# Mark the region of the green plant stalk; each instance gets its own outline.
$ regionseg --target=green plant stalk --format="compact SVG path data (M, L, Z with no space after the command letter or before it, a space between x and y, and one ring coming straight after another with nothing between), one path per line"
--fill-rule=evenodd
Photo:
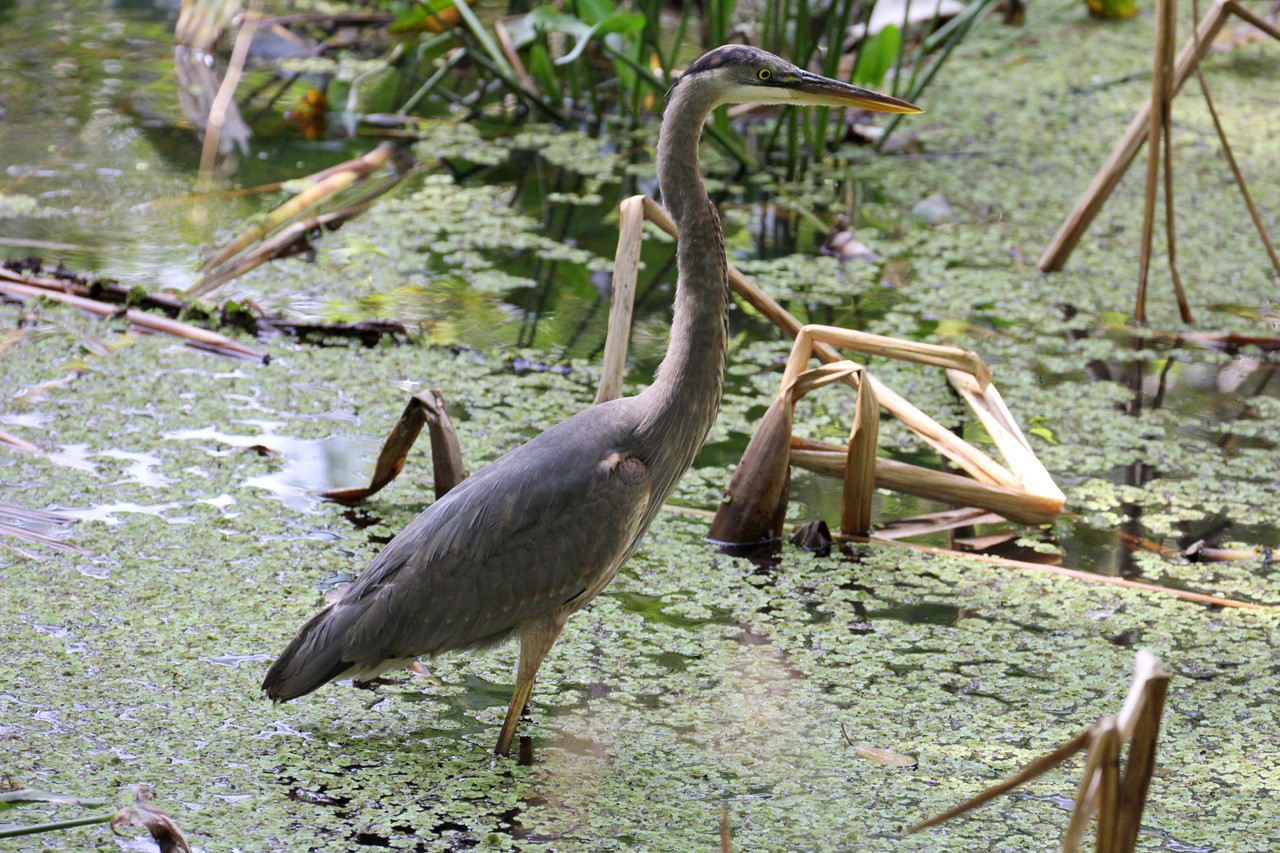
M512 77L508 77L483 54L472 50L468 50L469 57L475 62L485 68L501 80L506 87L513 93L527 101L533 107L545 113L551 118L559 122L565 121L565 115L558 109L553 107L535 93L529 91L519 81Z
M800 134L798 110L792 109L787 117L787 136L788 154L787 177L789 181L796 179L798 174L797 166L801 166L799 172L803 171L799 150Z
M671 51L663 65L664 75L670 80L671 72L678 57L679 48L683 41L687 31L688 23L691 18L692 4L685 3L683 6L680 20L675 32Z
M917 73L913 73L911 85L906 96L906 100L915 101L927 87L950 55L971 29L995 6L996 0L982 0L950 23L955 24L963 18L965 23L954 28L954 33L945 46L942 53L917 84ZM901 120L902 115L895 115L887 125L884 133L874 146L875 150L880 151ZM928 40L922 40L922 48ZM920 65L917 61L917 72Z
M847 29L849 18L852 12L853 0L841 0L838 13L834 14L829 10L826 17L825 36L826 49L821 67L825 76L834 78L838 74L844 33ZM819 107L813 111L817 122L815 130L814 153L816 157L826 150L828 132L830 124L829 108ZM854 66L850 66L850 78L852 75Z
M514 79L515 73L504 55L486 28L474 13L465 0L454 0L454 4L465 24L489 56L494 66L499 69L504 79Z
M905 4L902 28L902 37L895 63L893 81L891 94L897 97L901 87L901 74L905 51L907 29L911 4L911 0L905 0Z
M937 37L923 40L921 44L931 51L941 40L941 31L949 31L949 37L941 54L917 84L918 69L913 75L912 84L908 91L908 99L919 97L925 90L954 50L963 40L973 27L977 25L996 4L997 0L980 0L974 6L935 33Z
M417 104L420 100L431 92L454 66L461 57L462 53L454 53L444 59L441 65L423 84L415 93L408 98L400 108L401 113L408 114ZM444 36L438 36L429 41L434 41Z
M22 827L0 830L0 838L12 838L68 829L91 825L107 823L114 817L115 812L91 817L45 823Z

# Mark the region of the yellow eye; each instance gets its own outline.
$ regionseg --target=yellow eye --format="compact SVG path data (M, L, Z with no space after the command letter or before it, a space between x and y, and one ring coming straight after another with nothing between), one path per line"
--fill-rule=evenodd
M762 81L768 81L771 77L771 73L770 69L763 68L758 71L758 78Z

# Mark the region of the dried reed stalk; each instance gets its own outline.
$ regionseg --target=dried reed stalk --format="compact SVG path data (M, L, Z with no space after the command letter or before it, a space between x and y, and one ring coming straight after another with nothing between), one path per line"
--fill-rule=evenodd
M951 346L921 343L832 326L806 325L800 329L784 374L783 383L804 369L812 354L814 341L818 341L852 349L858 352L956 370L973 376L982 390L990 384L992 375L990 369L976 353Z
M842 501L841 532L864 535L870 531L877 459L879 411L872 383L863 381L859 384L843 477L844 484ZM865 378L868 374L861 368L856 375Z
M1055 768L1088 746L1091 732L1086 729L1077 734L1070 740L1050 753L1036 759L1014 775L950 809L914 825L907 830L908 835L945 822L974 809L1007 792Z
M1038 261L1036 266L1044 272L1061 270L1080 239L1123 176L1150 134L1154 105L1148 101L1136 114ZM1186 43L1176 59L1170 81L1170 98L1177 94L1224 24L1228 13L1239 14L1235 0L1216 0L1196 29L1195 36Z
M911 828L908 832L913 833L954 818L1058 766L1066 759L1087 747L1087 756L1061 846L1062 853L1076 853L1091 815L1097 814L1095 850L1099 853L1132 853L1140 826L1142 806L1154 766L1154 730L1158 728L1168 677L1155 656L1145 650L1138 652L1134 676L1121 717L1106 716L1050 753L1034 761L1018 773L958 805ZM1124 739L1130 739L1129 756L1121 778L1120 755ZM1140 723L1130 730L1125 721L1135 717L1148 725L1145 730ZM1141 796L1135 800L1131 796L1141 787Z
M378 459L369 485L365 487L334 489L320 493L319 497L345 504L354 504L378 492L398 476L403 469L409 452L424 426L428 426L432 456L435 496L437 500L468 476L462 461L458 438L444 405L443 397L439 389L429 389L411 397L384 444Z
M346 221L368 209L372 203L371 199L332 212L296 221L237 257L229 263L201 277L183 293L189 298L199 298L244 275L271 260L294 253L295 246L309 234L322 229L334 230Z
M1170 271L1183 321L1188 323L1192 321L1177 266L1171 150L1171 105L1173 94L1174 43L1176 38L1176 0L1157 0L1157 14L1155 31L1151 102L1153 106L1148 131L1148 158L1140 249L1138 289L1134 313L1136 322L1146 323L1146 298L1150 264L1156 200L1162 163L1164 176L1167 252Z
M891 540L908 538L952 530L957 528L985 524L993 524L1003 521L1003 516L970 506L893 521L877 530L874 535L877 539Z
M211 105L205 123L205 131L201 152L197 185L201 191L206 191L212 182L213 165L220 146L220 138L224 125L233 114L235 121L240 122L239 111L233 100L248 56L248 50L258 26L260 2L253 0L249 12L245 17L236 38L226 72Z
M179 17L175 27L175 43L187 47L208 52L212 52L229 24L241 11L239 0L181 0Z
M620 208L619 237L612 284L612 295L601 372L601 378L595 402L600 403L617 398L621 391L631 327L639 268L645 213L644 196L633 196L623 201Z
M783 386L754 431L713 518L707 534L708 541L726 544L749 544L779 539L784 525L790 486L790 466L789 462L792 420L796 402L813 389L843 379L845 374L862 369L851 362L841 362L804 372Z
M1114 717L1108 716L1102 719L1095 728L1093 747L1099 752L1098 793L1096 812L1096 853L1121 853L1115 843L1121 817L1119 807L1119 761L1122 738Z
M16 450L39 456L43 456L46 454L38 446L6 431L0 430L0 445L6 445Z
M1127 718L1122 710L1122 727L1130 741L1129 753L1120 792L1121 815L1116 832L1115 850L1125 853L1134 849L1140 826L1140 821L1155 764L1155 751L1169 680L1169 676L1156 657L1148 652L1140 652L1135 667L1135 688L1141 697L1130 707L1127 700L1124 711L1129 711ZM1131 720L1131 725L1123 725Z
M950 382L970 406L1027 492L1056 502L1059 510L1065 505L1065 496L1048 471L1036 456L995 386L989 385L981 391L973 376L957 370L948 370L947 375Z
M1205 103L1219 139L1224 157L1227 161L1247 209L1271 260L1274 269L1280 275L1280 257L1253 199L1220 120L1200 64L1195 63L1195 72ZM1227 10L1247 19L1255 17L1235 1L1227 4ZM1275 39L1280 40L1280 30L1263 21L1263 26L1254 25ZM1193 18L1199 19L1199 7L1198 0L1192 0ZM1204 53L1197 44L1196 53ZM1193 29L1193 40L1197 37Z
M966 477L925 468L877 456L874 462L874 479L877 487L948 503L982 508L1017 522L1034 525L1050 523L1058 517L1062 504L1053 498L1029 494L1018 488L988 484ZM849 451L837 446L793 437L791 451L791 464L831 477L844 478Z
M261 352L217 333L186 323L132 309L121 312L118 306L62 292L0 280L0 292L22 298L43 297L54 300L104 318L122 314L132 325L145 331L166 334L181 338L191 343L228 355L261 360L264 356Z
M959 438L873 376L866 375L880 405L940 453L979 480L995 485L1018 487L1020 482L1015 476L986 454ZM831 327L810 325L799 328L795 335L796 340L784 377L793 374L807 363L813 353L826 362L844 358L831 344L840 344L859 351L864 340L863 333ZM971 368L978 382L984 384L983 377L990 378L990 371L978 356L953 347L936 347L932 345L913 344L904 358L921 355L920 347L930 347L937 362L962 365L958 369L968 372ZM889 355L894 351L890 344L894 339L866 334L880 354ZM745 284L755 292L759 288L744 279ZM832 331L846 334L833 335Z
M224 246L203 264L202 271L207 274L287 222L324 200L345 189L388 163L397 148L391 143L383 143L369 153L329 168L311 177L310 185L274 210L262 222L251 225ZM202 288L202 281L198 281L183 294L189 297L201 295L211 288Z

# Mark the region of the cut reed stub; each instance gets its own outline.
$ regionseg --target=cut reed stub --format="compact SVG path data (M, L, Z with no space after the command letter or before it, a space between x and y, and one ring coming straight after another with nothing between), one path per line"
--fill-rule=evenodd
M1083 749L1087 753L1086 761L1062 841L1062 853L1077 853L1090 817L1096 816L1096 852L1101 853L1132 853L1135 848L1147 792L1154 769L1154 755L1169 677L1156 655L1144 650L1137 653L1131 686L1119 715L1106 716L1056 749L1035 760L1014 775L950 809L908 829L908 835L950 820L1052 770ZM1128 741L1127 761L1121 762L1122 746Z

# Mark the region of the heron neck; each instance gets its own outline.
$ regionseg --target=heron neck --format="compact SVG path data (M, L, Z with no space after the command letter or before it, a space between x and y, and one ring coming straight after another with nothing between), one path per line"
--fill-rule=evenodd
M715 421L721 397L727 353L727 272L723 233L716 210L706 192L699 168L699 143L703 125L716 99L691 80L675 88L665 110L657 148L657 164L662 201L678 227L676 296L668 350L649 389L645 393L648 415L642 437L663 452L650 457L663 460L664 469L657 484L663 499L689 467Z

